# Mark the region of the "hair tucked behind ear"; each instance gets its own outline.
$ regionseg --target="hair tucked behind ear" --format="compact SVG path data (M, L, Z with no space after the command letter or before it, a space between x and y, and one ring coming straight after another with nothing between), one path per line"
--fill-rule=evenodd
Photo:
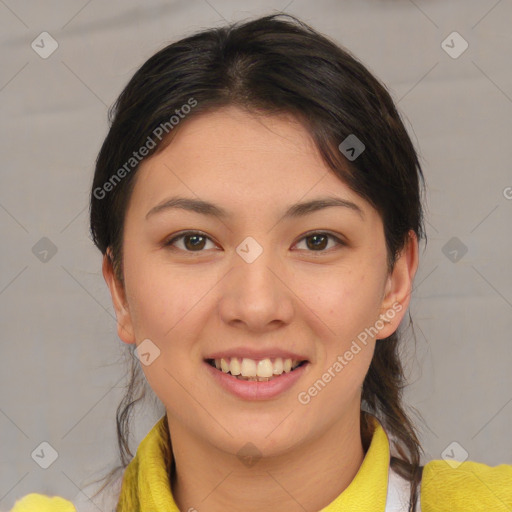
M336 176L375 208L382 218L388 254L387 270L391 273L396 258L409 239L409 232L414 231L418 239L425 238L420 188L424 178L417 154L391 97L382 83L348 51L291 15L277 14L199 32L166 46L146 61L131 79L109 112L110 128L98 155L91 194L90 222L93 241L103 254L110 248L116 277L123 283L123 232L125 212L130 199L138 166L119 179L119 170L128 162L134 151L144 145L157 127L167 124L176 111L182 109L187 116L149 151L148 157L171 142L172 135L198 114L232 105L263 115L288 114L304 124L324 160ZM402 402L405 379L398 351L401 336L396 331L391 337L377 341L374 356L363 384L362 399L368 410L380 420L387 432L394 436L399 457L393 458L392 466L411 483L410 510L414 512L420 472L420 444ZM136 360L132 358L129 384L126 395L117 411L117 426L121 465L106 476L108 480L133 457L128 445L130 417L135 403L144 398L144 379ZM365 149L353 162L346 159L337 147L350 135L356 135L365 145ZM364 440L372 436L366 412L361 411L361 434ZM108 182L115 184L107 193L104 184Z

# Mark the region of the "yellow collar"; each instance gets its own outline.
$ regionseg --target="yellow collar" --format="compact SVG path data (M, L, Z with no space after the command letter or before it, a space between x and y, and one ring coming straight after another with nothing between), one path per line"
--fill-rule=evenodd
M180 512L173 498L168 475L169 469L166 462L170 460L169 447L165 426L166 416L164 415L154 426L141 442L134 458L127 467L124 474L117 512L151 511ZM333 501L319 512L340 512L350 510L361 512L373 512L384 511L386 503L390 457L389 441L381 423L372 415L375 427L370 444L358 472L347 488Z

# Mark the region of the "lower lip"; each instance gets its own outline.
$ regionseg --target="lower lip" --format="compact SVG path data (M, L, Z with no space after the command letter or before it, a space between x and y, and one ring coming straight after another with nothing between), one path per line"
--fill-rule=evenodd
M272 398L289 389L296 383L304 373L309 365L309 361L292 371L288 372L284 372L280 375L268 381L247 381L238 379L230 374L225 373L215 368L205 361L204 363L211 374L223 388L240 398L248 400L263 400Z

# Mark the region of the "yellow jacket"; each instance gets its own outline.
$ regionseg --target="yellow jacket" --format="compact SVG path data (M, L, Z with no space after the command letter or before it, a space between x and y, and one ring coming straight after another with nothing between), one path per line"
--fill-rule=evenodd
M441 460L432 460L425 465L420 490L420 501L417 507L417 512L512 512L512 465L504 464L492 467L477 462L465 461L459 465ZM388 437L381 424L375 419L375 428L371 442L360 469L350 484L338 497L319 512L406 512L409 492L408 484L390 469L390 447ZM168 446L163 416L141 442L134 458L125 469L116 512L180 512L173 498L169 482L165 456ZM52 497L34 493L27 495L16 502L10 512L83 512L76 509L72 502L60 497Z

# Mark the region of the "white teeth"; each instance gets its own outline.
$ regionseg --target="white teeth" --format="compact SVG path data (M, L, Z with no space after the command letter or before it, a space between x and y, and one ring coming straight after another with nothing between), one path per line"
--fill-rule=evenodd
M235 376L241 374L241 370L240 363L237 358L231 358L231 361L229 366L229 370L231 374Z
M255 361L251 359L244 358L242 361L241 368L241 375L245 377L255 377L257 374L257 366Z
M281 375L279 374L283 373L283 362L282 358L276 358L276 360L274 362L273 369L273 373L276 375Z
M262 377L272 377L273 375L273 366L270 359L266 358L258 362L257 369L257 376Z
M248 358L234 358L223 358L214 360L215 367L225 373L230 373L235 376L247 377L252 380L256 380L256 378L261 378L265 380L269 380L274 376L280 375L284 372L288 373L301 362L290 358L285 359L281 358L275 358L274 362L269 358L265 358L261 360L255 360Z
M220 362L221 370L225 373L227 373L228 372L230 367L228 362L223 358L222 358Z

